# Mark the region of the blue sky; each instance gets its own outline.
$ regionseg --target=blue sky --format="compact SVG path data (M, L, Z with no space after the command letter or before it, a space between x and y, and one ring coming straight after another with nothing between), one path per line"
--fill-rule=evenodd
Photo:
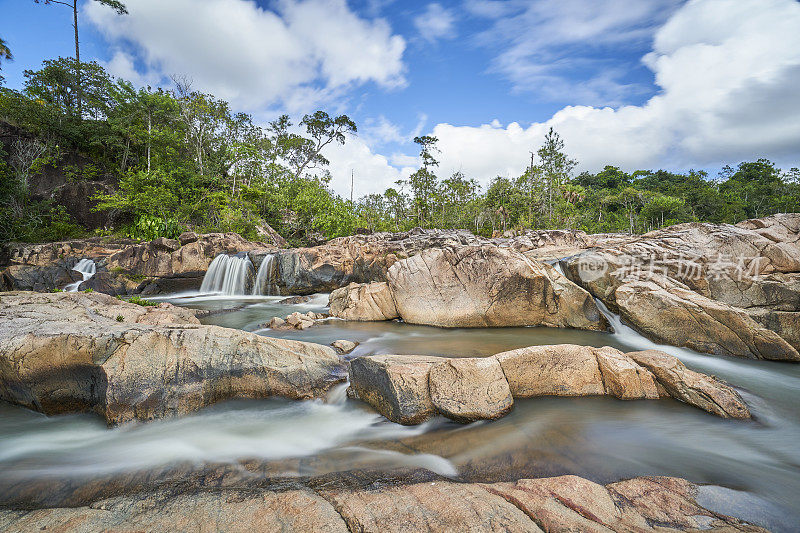
M130 15L121 17L89 0L81 4L82 59L102 62L111 72L140 84L169 85L169 74L182 74L194 80L194 88L216 94L264 122L285 111L298 118L318 108L350 115L359 126L359 136L328 152L336 190L348 194L350 169L357 173L356 195L382 190L415 166L414 134L434 134L440 138L442 175L459 169L485 183L495 175L518 175L550 126L557 128L583 169L596 170L609 163L626 168L713 169L745 159L768 157L787 167L800 165L800 98L796 89L800 80L800 4L795 0L478 0L419 2L396 0L278 0L127 0ZM2 64L7 86L21 89L24 69L37 68L45 58L74 54L70 10L62 6L35 4L32 0L0 0L0 35L10 43L16 61Z

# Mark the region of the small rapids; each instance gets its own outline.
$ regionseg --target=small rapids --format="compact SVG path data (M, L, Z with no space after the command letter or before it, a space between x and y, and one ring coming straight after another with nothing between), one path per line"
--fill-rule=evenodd
M82 274L82 279L78 281L69 284L65 286L64 291L69 292L77 292L80 285L93 277L96 272L96 265L94 261L90 259L83 258L71 269Z

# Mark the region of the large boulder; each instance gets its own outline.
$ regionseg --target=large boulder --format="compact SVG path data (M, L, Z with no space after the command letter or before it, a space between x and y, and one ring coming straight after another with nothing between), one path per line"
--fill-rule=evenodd
M352 283L345 287L337 289L331 293L329 299L330 315L347 320L360 321L381 321L394 319L399 317L393 297L386 282L375 282L368 284L358 284Z
M513 405L514 398L609 395L623 400L673 398L724 418L746 419L751 417L748 407L736 391L720 380L688 369L676 358L662 352L652 351L627 354L610 347L597 348L573 345L530 346L484 358L452 358L392 355L364 356L350 362L350 392L391 420L403 424L418 424L438 413L459 422L498 418L508 413Z
M432 248L393 265L388 271L388 283L399 315L405 322L448 327L550 326L595 330L604 330L608 326L590 294L570 281L549 265L527 259L522 253L492 245Z
M0 320L4 326L0 332L0 398L48 414L88 411L98 412L111 424L181 415L228 398L262 398L277 396L298 399L321 397L335 383L343 378L344 366L332 348L311 343L263 337L242 331L200 324L190 311L169 306L148 307L126 302L98 293L17 293L0 293Z
M597 297L637 329L654 340L714 354L776 360L800 361L800 341L793 326L795 316L778 314L800 312L800 214L782 214L744 222L735 226L698 223L683 224L652 232L612 246L603 246L562 260L561 264L568 277Z

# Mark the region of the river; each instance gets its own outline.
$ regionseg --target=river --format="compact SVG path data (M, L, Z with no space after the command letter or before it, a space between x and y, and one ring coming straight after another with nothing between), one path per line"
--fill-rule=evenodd
M107 482L134 473L177 478L206 465L256 465L262 475L284 477L315 476L358 469L384 470L421 467L448 477L468 481L495 481L572 473L603 483L641 475L669 475L728 488L703 490L700 501L779 531L794 531L800 517L800 365L710 356L663 346L694 370L716 375L738 388L756 416L753 421L725 420L673 400L622 401L607 397L519 399L510 415L498 421L461 425L439 418L413 428L390 423L358 401L347 399L342 385L332 390L327 400L296 402L273 400L224 402L183 418L109 428L94 415L46 416L0 402L0 504L28 498L35 489L40 502L64 505L66 492L87 483ZM306 330L272 331L262 327L273 316L284 316L296 310L324 312L328 295L314 295L308 303L292 305L278 303L283 297L161 296L177 305L216 311L202 322L275 336L327 344L339 338L361 342L349 357L376 354L482 356L529 345L568 343L597 346L609 345L628 351L656 346L609 316L616 327L614 334L543 328L443 329L392 322L355 324L334 319ZM41 493L44 486L53 486L53 494Z

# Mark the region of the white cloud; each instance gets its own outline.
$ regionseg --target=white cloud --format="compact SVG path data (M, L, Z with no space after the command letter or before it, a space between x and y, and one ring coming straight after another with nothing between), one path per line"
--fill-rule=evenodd
M162 75L180 74L191 77L196 87L251 110L272 106L281 106L293 112L303 112L327 99L340 95L345 88L371 81L385 87L396 87L405 85L403 57L406 41L393 33L384 19L366 20L351 11L344 0L280 0L275 11L263 9L251 0L126 0L130 15L118 16L95 1L85 3L85 14L114 45L139 54L147 68Z
M495 175L519 175L529 162L529 152L539 146L547 129L552 125L564 137L567 150L581 161L581 169L598 170L608 163L630 170L655 167L676 168L712 166L765 156L795 166L800 158L800 51L800 3L793 0L694 0L682 7L656 33L652 52L646 56L646 63L653 71L661 92L641 106L603 107L567 106L544 123L534 123L525 129L515 122L503 128L497 123L476 127L439 124L432 131L440 140L443 174L462 168L468 174L486 182Z
M344 146L335 146L325 150L324 154L330 161L329 169L332 175L331 188L344 197L349 199L351 171L354 171L354 197L358 198L371 193L383 193L387 187L394 187L394 182L411 174L416 168L405 167L399 168L391 165L385 156L374 153L364 140L354 136L349 136Z
M414 24L417 30L424 39L429 42L434 42L440 39L449 39L455 37L456 33L455 22L455 15L451 10L444 8L440 3L431 3L426 8L424 12L414 18Z
M162 80L162 76L157 73L150 71L143 73L138 72L134 63L134 58L130 55L120 50L116 50L113 55L111 60L102 63L109 74L116 78L122 78L130 82L139 87L149 86L158 86Z
M400 127L388 120L385 116L381 115L378 119L368 119L363 127L358 128L361 136L372 147L389 143L403 143L409 140L406 136L401 133Z
M482 0L472 0L465 3L468 12L491 21L491 27L476 37L478 44L498 50L490 69L507 77L516 91L530 91L552 100L563 101L565 96L575 103L617 105L631 95L643 91L642 87L622 81L625 70L611 68L609 59L618 60L620 47L640 44L651 37L652 33L683 0L552 0L540 0L533 2L517 0L502 3ZM613 57L608 57L603 53L613 46Z

